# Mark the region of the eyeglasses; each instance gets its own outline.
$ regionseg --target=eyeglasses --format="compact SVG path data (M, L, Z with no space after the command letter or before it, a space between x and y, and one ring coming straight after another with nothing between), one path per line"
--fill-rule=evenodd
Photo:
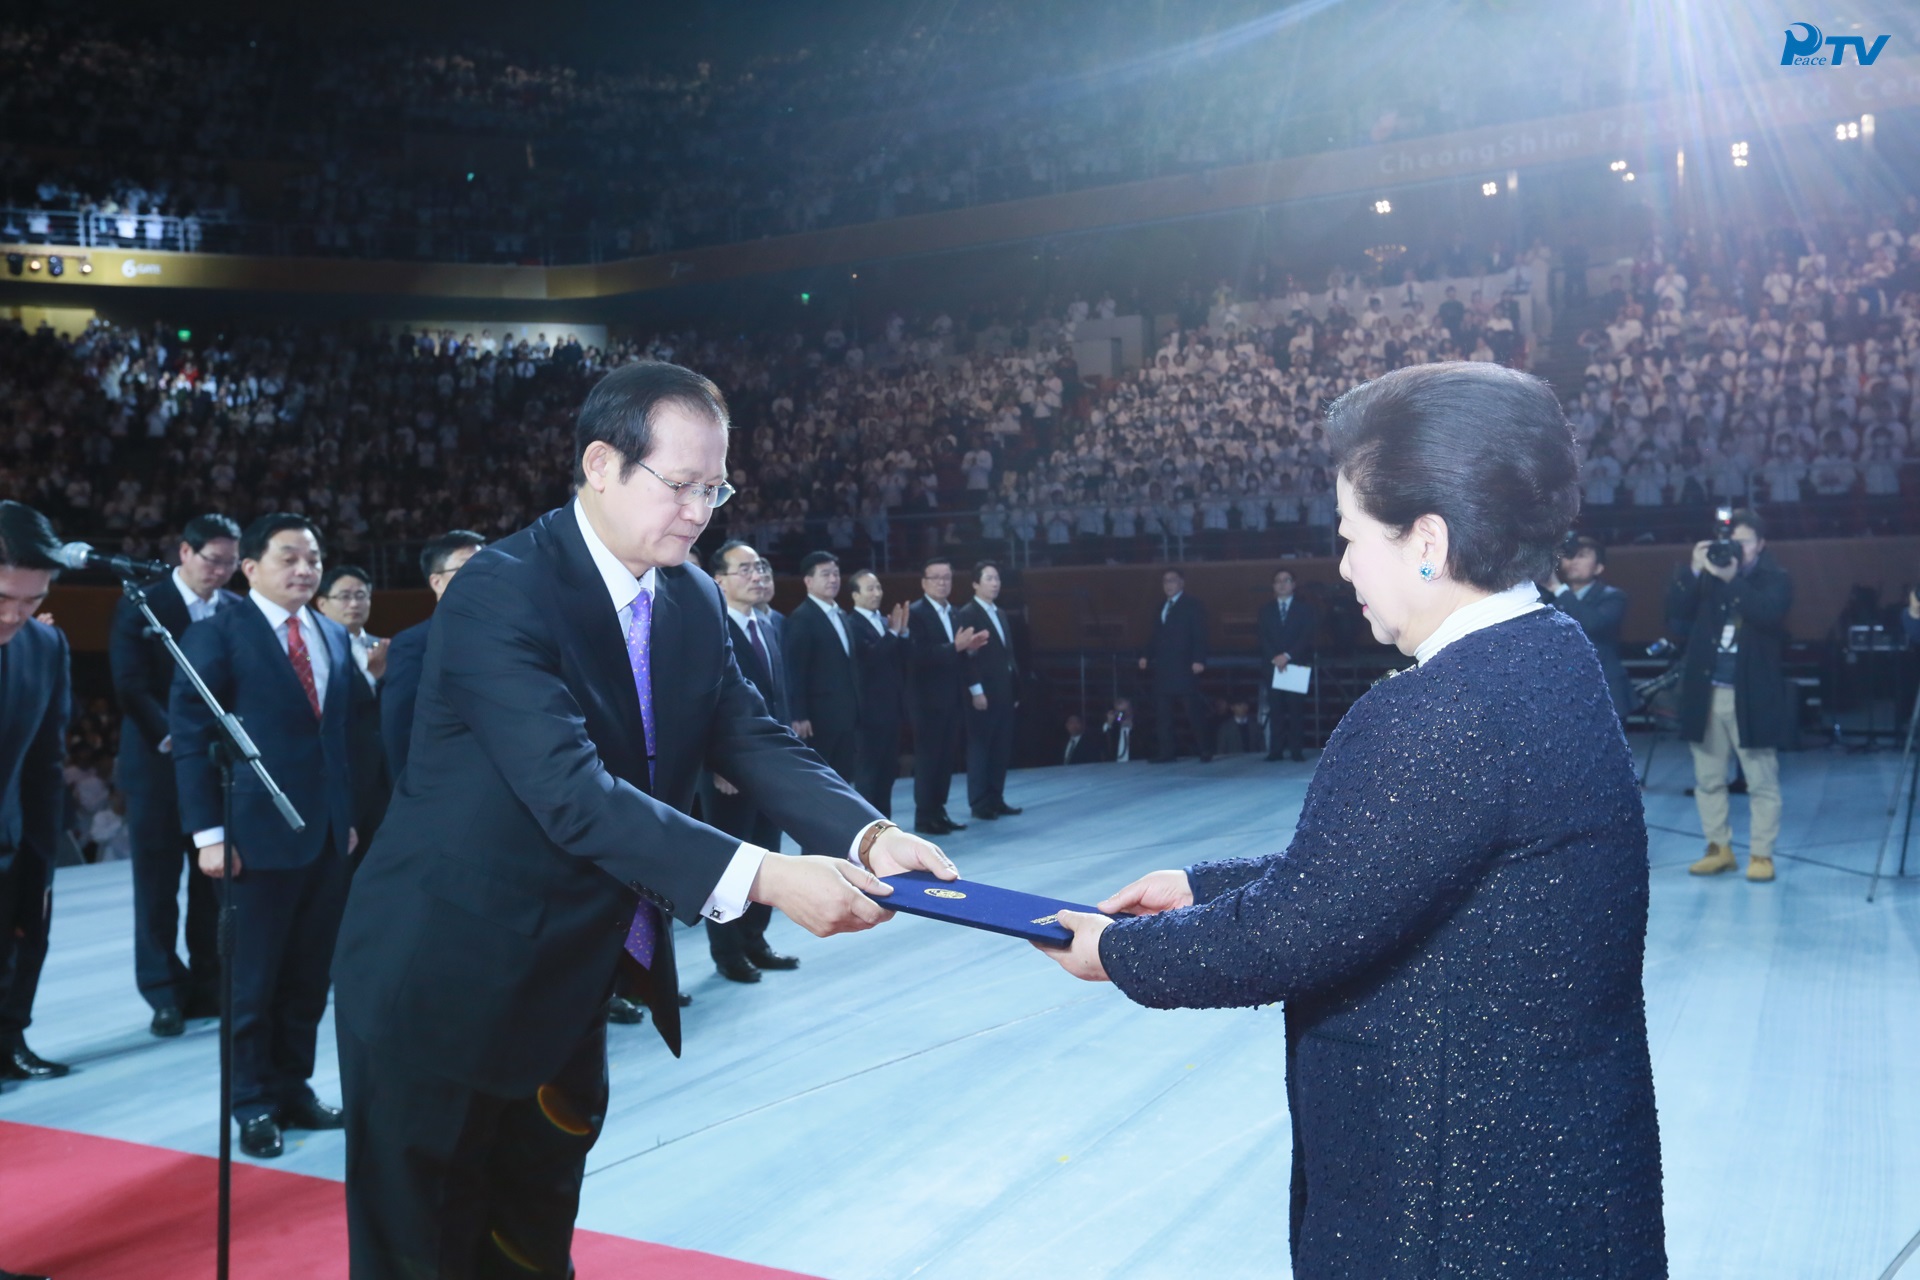
M371 601L371 590L359 589L331 593L325 598L342 603L366 603Z
M702 500L713 510L725 504L737 492L730 483L723 482L718 485L704 485L694 481L675 482L668 480L643 462L635 463L674 492L679 505L686 506Z
M774 571L773 567L770 562L761 560L750 563L738 565L721 576L742 576L747 577L772 576Z
M239 557L218 557L209 555L203 551L196 551L192 553L214 569L223 569L230 573L239 566Z

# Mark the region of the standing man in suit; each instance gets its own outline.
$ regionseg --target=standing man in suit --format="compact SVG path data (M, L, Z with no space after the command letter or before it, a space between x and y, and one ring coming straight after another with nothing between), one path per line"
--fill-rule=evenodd
M382 821L393 785L382 740L379 689L389 658L389 642L366 631L373 594L371 573L351 564L328 567L314 602L319 613L347 629L356 678L350 679L349 751L354 791L354 827L359 836L359 856L364 856Z
M910 605L911 691L909 707L914 736L914 765L915 831L937 836L966 828L948 815L946 805L950 792L954 756L964 708L970 704L964 658L988 643L986 635L957 625L949 601L953 583L952 561L938 556L923 564L923 597Z
M1261 653L1276 674L1293 665L1312 667L1318 621L1311 604L1295 594L1295 581L1291 571L1283 568L1275 572L1272 579L1273 599L1263 605L1256 624ZM1265 759L1303 761L1302 728L1306 695L1273 688L1271 675L1266 679L1268 703L1268 749Z
M63 632L36 620L57 573L59 541L47 519L34 508L9 500L0 502L0 1082L66 1076L68 1066L42 1059L28 1048L24 1039L48 947L53 869L62 827L63 769L70 686L69 648Z
M393 636L389 644L386 668L381 685L380 728L390 776L398 787L408 755L418 689L432 617ZM421 552L421 570L437 602L442 597L458 570L487 543L483 536L470 530L452 530L428 542Z
M965 657L969 701L967 720L968 799L974 819L991 820L1023 812L1005 802L1004 788L1011 757L1017 701L1018 673L1007 622L995 603L1003 585L999 566L990 560L977 563L972 574L973 599L957 613L956 624L986 636L988 641Z
M1102 739L1098 736L1085 733L1084 719L1076 713L1066 717L1065 726L1067 737L1062 763L1066 765L1096 763L1105 760Z
M1627 606L1627 593L1601 580L1605 570L1606 547L1596 539L1585 535L1570 539L1558 560L1557 574L1550 576L1546 586L1547 601L1578 621L1596 651L1606 683L1623 726L1632 707L1630 687L1620 653L1620 633Z
M572 502L475 556L443 597L429 640L408 767L379 844L355 877L338 950L336 1018L347 1110L347 1193L352 1280L570 1273L569 1248L585 1162L607 1110L605 1003L616 988L646 1003L669 1050L681 1050L672 920L734 920L750 901L772 905L818 936L870 927L890 914L861 892L888 893L878 877L921 868L949 880L958 875L938 849L887 824L779 721L740 672L720 595L709 576L683 566L714 508L728 498L726 402L708 379L672 364L636 361L609 372L588 394L575 423ZM686 816L702 766L727 778L811 855L789 856L758 848Z
M770 715L781 724L789 721L780 640L769 631L760 611L767 610L774 590L773 567L745 542L729 541L716 551L713 576L725 603L734 654L742 676L760 693ZM711 955L722 978L741 983L759 983L762 969L789 970L799 967L799 959L772 951L764 936L773 910L767 903L749 903L737 920L705 922ZM771 852L780 851L781 829L729 780L710 771L702 771L699 788L703 819L716 829Z
M846 781L855 775L859 714L859 699L850 618L835 601L841 584L837 558L825 550L808 553L800 564L808 598L782 623L782 647L788 681L787 697L793 732L810 746Z
M181 826L168 708L175 667L170 654L132 602L122 598L115 607L108 658L122 718L115 782L127 797L134 899L134 959L138 989L153 1010L150 1031L161 1038L182 1034L186 1018L219 1016L218 900L214 881L196 873L193 845ZM177 549L178 566L167 580L148 588L148 606L176 641L194 623L243 600L224 587L238 568L239 525L222 514L207 514L188 521ZM181 920L178 900L183 869L187 874L186 963L178 955Z
M1207 710L1197 682L1207 662L1207 621L1203 605L1185 593L1185 576L1178 568L1164 571L1162 581L1165 600L1156 617L1148 650L1139 660L1139 669L1149 673L1157 721L1157 751L1152 763L1169 763L1176 758L1173 713L1178 704L1184 711L1202 763L1212 760Z
M201 872L217 879L225 874L228 841L232 843L234 927L232 943L233 1105L243 1152L261 1159L281 1155L283 1129L331 1130L343 1126L340 1109L320 1102L310 1086L318 1025L326 1009L329 968L355 848L349 721L357 672L345 629L308 607L323 577L323 546L316 527L302 515L275 512L255 520L243 533L238 548L249 591L246 601L189 627L181 646L221 705L242 719L267 768L306 824L299 833L291 831L249 769L234 769L231 831L227 828L219 773L209 757L215 723L185 676L176 674L169 712L183 827L192 834Z
M884 588L877 574L869 568L854 573L852 584L856 670L860 683L860 712L854 782L855 789L882 814L890 817L892 792L899 770L900 731L905 713L910 655L908 606L904 601L883 615Z

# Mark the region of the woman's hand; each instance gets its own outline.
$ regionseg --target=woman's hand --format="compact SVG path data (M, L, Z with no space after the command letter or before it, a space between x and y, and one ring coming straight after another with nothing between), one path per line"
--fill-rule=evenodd
M1144 876L1097 904L1100 911L1112 915L1150 915L1193 905L1194 897L1187 874L1184 870L1160 870Z
M1057 916L1058 923L1073 932L1073 941L1068 948L1047 947L1037 943L1033 945L1072 975L1083 980L1101 982L1110 981L1100 959L1099 948L1100 937L1113 922L1104 915L1063 910Z

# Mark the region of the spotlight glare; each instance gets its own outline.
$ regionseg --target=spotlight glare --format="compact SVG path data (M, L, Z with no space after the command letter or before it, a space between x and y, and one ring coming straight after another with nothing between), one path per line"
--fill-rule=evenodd
M1636 176L1631 170L1622 174L1622 180L1625 182L1632 182L1636 180Z
M1860 131L1863 136L1872 137L1875 131L1876 123L1873 113L1862 114L1859 123Z
M1497 183L1493 181L1488 181L1481 184L1481 189L1483 196L1492 197L1496 195L1499 188Z
M1615 160L1609 165L1610 171L1617 172L1622 172L1626 170L1628 166L1626 160Z
M1730 151L1732 157L1737 161L1743 161L1749 154L1749 145L1745 140L1732 143Z
M1376 214L1382 215L1391 214L1392 208L1390 201L1385 199L1381 199L1374 202L1373 207Z
M1519 183L1519 177L1517 169L1511 169L1507 172L1506 181L1507 190L1511 192L1517 190Z
M41 270L43 265L41 258L36 256L28 259L27 265L29 272L37 272Z

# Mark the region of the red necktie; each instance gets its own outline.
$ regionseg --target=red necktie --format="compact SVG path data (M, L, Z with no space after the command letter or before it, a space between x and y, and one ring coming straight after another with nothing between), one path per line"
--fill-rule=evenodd
M322 712L314 675L297 613L289 616L287 623L287 645L288 655L297 677L305 692L316 719L321 718Z

